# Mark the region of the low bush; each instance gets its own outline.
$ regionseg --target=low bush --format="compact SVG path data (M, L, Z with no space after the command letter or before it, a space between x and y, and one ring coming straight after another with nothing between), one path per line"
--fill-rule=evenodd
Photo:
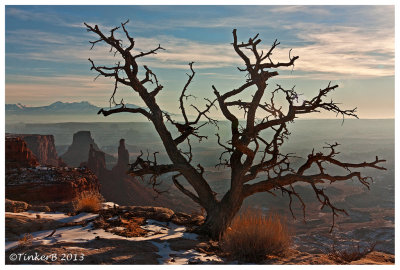
M221 240L220 244L222 251L226 253L233 259L249 262L259 262L265 259L267 255L271 255L282 256L289 247L291 242L291 236L285 219L276 213L269 214L268 216L262 214L261 211L253 210L247 210L233 219L231 225L224 234Z
M360 245L359 243L355 244L354 243L350 246L348 248L344 249L343 248L339 250L336 248L335 241L332 245L330 252L329 250L328 253L328 257L338 263L348 263L350 262L359 260L363 258L374 250L376 245L376 242L370 243L362 249L361 250Z
M75 211L80 212L96 212L100 210L101 209L101 205L104 200L100 193L82 192L78 197L74 203L74 207Z

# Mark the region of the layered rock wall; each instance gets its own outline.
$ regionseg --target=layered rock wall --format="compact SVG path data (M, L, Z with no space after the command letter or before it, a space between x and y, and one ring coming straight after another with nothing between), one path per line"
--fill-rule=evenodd
M65 167L62 161L57 156L54 143L54 137L49 135L6 134L6 153L5 157L6 161L5 184L6 198L16 200L32 203L43 202L53 202L70 201L74 199L83 192L99 192L99 184L97 176L88 169L80 168L76 169Z
M105 153L99 150L95 150L92 144L90 146L89 153L88 162L83 164L81 164L86 166L93 172L97 175L102 175L105 171L106 170Z
M36 157L28 147L25 141L19 137L7 137L6 135L5 149L6 169L24 167L34 167L40 165Z
M58 168L38 167L36 168L25 168L12 171L9 171L6 176L6 198L13 200L17 200L32 203L62 201L69 201L73 200L79 195L84 192L91 192L95 193L99 192L99 186L98 179L94 173L87 169L81 168L72 169L70 168Z
M20 136L26 143L29 149L34 153L37 158L39 163L42 165L60 166L62 162L59 158L56 151L54 137L53 135L33 135L21 134Z
M10 160L15 158L18 156L18 160L25 159L30 159L34 156L38 164L45 166L65 166L62 160L58 157L57 152L55 146L54 135L24 134L6 134L6 145L7 149L6 154L6 159ZM26 152L25 148L28 148L33 155L27 154L24 153ZM25 165L21 167L30 167ZM24 144L20 141L23 141L25 145L21 145ZM22 157L26 155L26 158Z
M146 183L146 179L139 180L128 174L127 173L129 166L129 153L125 146L125 140L121 139L119 143L118 154L118 163L109 171L105 166L105 156L103 152L97 150L93 147L90 148L88 155L89 157L87 162L81 164L82 166L86 166L97 175L100 185L100 192L105 199L122 205L136 205L159 206L166 206L181 211L194 210L194 204L190 202L187 202L183 205L179 199L170 197L163 194L157 194L152 188L145 184Z
M66 152L61 157L65 162L68 166L75 167L79 166L83 162L87 162L89 158L88 154L91 144L94 150L101 151L97 145L91 135L90 131L79 131L73 135L73 141ZM105 154L105 160L109 163L115 163L116 159L111 155Z

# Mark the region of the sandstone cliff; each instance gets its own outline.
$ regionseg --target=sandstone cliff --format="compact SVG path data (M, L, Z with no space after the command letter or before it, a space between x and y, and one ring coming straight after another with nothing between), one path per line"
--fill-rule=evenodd
M106 168L105 153L101 151L94 148L92 144L90 144L89 152L88 157L88 161L80 164L80 167L87 167L98 176L102 175L107 171Z
M75 167L79 166L83 162L87 162L89 157L88 154L92 144L93 149L97 151L101 151L97 145L91 135L90 131L79 131L73 135L73 141L66 152L61 157L65 162L68 166ZM115 157L111 156L112 155L105 154L105 160L107 163L115 163L116 161Z
M39 163L36 157L28 147L25 141L19 137L6 136L5 151L6 169L24 167L35 167L39 165Z
M70 168L38 167L36 168L23 168L11 170L8 170L5 180L6 182L5 194L7 199L22 201L30 203L64 201L73 201L77 196L83 192L98 192L99 188L98 178L89 170L81 168L74 169Z
M128 170L129 164L129 153L125 146L125 141L124 139L120 139L118 150L118 157L116 166L113 169L113 171L123 172L124 173Z
M54 135L40 135L34 134L36 135L21 134L20 136L26 143L29 149L34 153L38 160L41 165L61 166L65 165L62 161L58 156L55 146Z
M7 138L11 144L11 138L18 138L22 141L24 141L26 146L33 154L35 158L40 165L47 166L65 166L64 162L58 157L57 152L55 147L54 136L52 135L28 134L6 134L6 145L7 143ZM15 145L15 147L11 147L5 156L11 158L22 150L16 149L20 147ZM14 144L18 144L17 141L19 140L14 140Z
M82 168L74 169L66 167L59 167L64 164L58 156L55 150L54 139L52 135L6 134L6 152L5 158L6 162L5 183L6 198L16 200L32 203L41 202L50 202L71 201L84 191L95 192L99 192L99 184L96 175L90 171ZM27 141L33 149L29 147Z
M100 185L100 192L105 199L122 205L143 205L168 207L180 211L192 211L196 210L196 206L190 202L183 204L178 200L167 194L156 194L152 188L145 185L146 183L127 174L129 166L129 153L125 147L125 140L121 139L119 143L118 154L118 162L110 171L105 166L105 156L103 152L97 150L93 147L89 149L89 157L87 162L81 164L81 166L86 166L97 175Z

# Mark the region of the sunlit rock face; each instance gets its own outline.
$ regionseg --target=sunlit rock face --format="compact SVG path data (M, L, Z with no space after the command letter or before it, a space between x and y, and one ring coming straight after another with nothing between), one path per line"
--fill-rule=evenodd
M91 144L94 150L100 151L99 147L95 142L91 135L90 131L79 131L73 135L73 141L66 152L61 157L69 167L77 167L83 162L87 162L89 157L88 156ZM115 163L116 159L111 155L105 154L105 158L106 162Z
M6 165L6 169L25 167L35 167L39 165L39 163L36 157L28 147L26 143L22 138L13 136L6 135L5 149Z
M44 135L32 134L34 135L26 134L19 135L26 143L29 149L34 153L37 158L39 163L42 165L61 166L66 165L62 161L58 156L55 146L54 135Z
M7 159L12 159L17 153L21 153L23 147L19 141L23 141L25 143L25 147L28 148L35 158L38 163L37 165L50 166L65 166L65 163L58 157L57 152L55 147L54 136L52 135L28 134L6 134L6 145L9 144L9 148L6 155ZM30 167L25 165L21 167ZM15 146L11 146L12 143Z
M6 198L14 200L18 200L26 202L42 202L69 201L73 200L80 194L87 191L92 192L99 192L99 184L96 175L89 170L82 168L67 168L57 155L54 143L54 137L50 135L12 134L6 134L6 153L5 157L6 161L5 184ZM30 147L34 148L34 152Z

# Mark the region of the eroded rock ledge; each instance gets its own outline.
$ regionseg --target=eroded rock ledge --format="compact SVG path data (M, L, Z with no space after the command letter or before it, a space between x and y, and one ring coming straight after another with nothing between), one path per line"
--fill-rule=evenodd
M8 170L6 176L6 198L16 200L24 201L29 203L36 202L69 201L73 200L80 194L85 191L92 192L99 192L99 185L97 177L89 170L85 168L73 168L39 167L34 168L21 168Z

